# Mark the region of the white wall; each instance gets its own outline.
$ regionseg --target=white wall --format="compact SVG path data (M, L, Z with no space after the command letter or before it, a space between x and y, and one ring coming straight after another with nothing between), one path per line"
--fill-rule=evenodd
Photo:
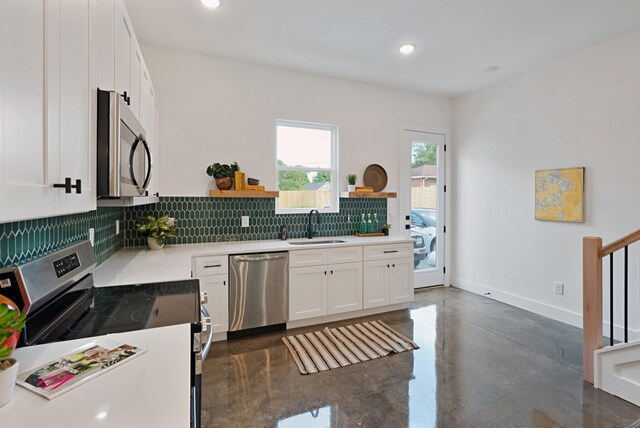
M403 124L423 124L428 127L449 128L451 117L451 103L449 99L429 96L371 85L313 75L151 46L143 46L143 53L154 82L160 105L160 161L161 165L159 185L161 195L184 196L205 196L212 180L205 174L206 166L214 162L227 163L237 161L247 176L258 178L269 188L275 188L275 119L288 119L340 125L339 169L341 190L346 190L345 174L352 173L358 174L358 184L367 165L378 162L386 169L389 177L388 191L398 191L397 143ZM390 213L395 217L397 210L396 201L389 201Z
M606 243L640 228L640 64L640 31L597 46L498 85L454 99L454 166L452 174L453 206L453 284L480 293L490 292L493 297L581 327L582 297L582 236L602 236ZM582 224L534 221L534 170L539 169L586 166L586 221ZM632 272L632 328L640 330L638 283L638 252L635 247L631 250ZM553 281L565 282L565 296L558 296L553 293ZM616 306L616 323L622 323L622 306Z

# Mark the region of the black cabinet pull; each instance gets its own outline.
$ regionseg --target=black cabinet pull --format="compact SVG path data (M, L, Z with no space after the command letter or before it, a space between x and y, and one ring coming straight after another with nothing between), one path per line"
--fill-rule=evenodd
M387 250L383 252L386 254L387 253L396 253L399 251L397 250Z
M391 265L387 264L387 268L390 268L390 266Z
M130 105L130 98L127 94L127 91L124 91L122 95L120 95L124 98L122 99L128 104L126 105Z
M64 183L57 183L53 184L54 189L55 188L63 188L65 189L65 193L69 194L72 193L72 189L75 189L75 193L77 194L81 194L82 186L80 178L75 180L75 185L71 184L72 180L70 177L66 177Z
M332 269L330 272L333 276L334 272Z
M205 265L204 268L214 268L221 267L221 265L219 264L215 264L217 265Z
M324 275L327 275L327 271L324 271Z
M395 264L392 264L392 267L395 268Z

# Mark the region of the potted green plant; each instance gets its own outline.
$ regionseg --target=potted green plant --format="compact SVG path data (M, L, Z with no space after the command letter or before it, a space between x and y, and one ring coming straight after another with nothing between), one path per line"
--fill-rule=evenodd
M159 250L164 247L167 238L176 237L176 227L174 219L170 218L166 215L157 218L153 215L149 215L138 220L135 230L147 237L147 243L150 249L155 250Z
M381 228L381 231L385 234L383 235L387 236L389 235L389 231L391 228L392 227L391 224L383 224Z
M228 190L232 188L233 184L233 179L235 171L240 171L240 168L237 162L230 165L217 163L212 164L207 167L207 174L215 179L216 185L219 190Z
M357 177L355 174L348 174L346 178L347 178L348 188L348 192L355 192L356 183Z
M19 362L11 356L17 344L21 330L23 329L25 324L26 312L21 313L15 304L10 300L0 295L0 408L11 401L18 372Z

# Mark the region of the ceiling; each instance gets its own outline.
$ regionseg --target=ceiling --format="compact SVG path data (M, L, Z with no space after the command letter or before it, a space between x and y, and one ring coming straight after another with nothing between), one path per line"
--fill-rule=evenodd
M207 9L197 0L126 0L138 39L142 43L301 71L447 96L457 96L508 78L601 42L640 28L640 0L301 0L223 0L220 9ZM405 42L415 43L417 48L412 56L402 56L396 49ZM495 65L501 67L495 73L484 73L485 68Z

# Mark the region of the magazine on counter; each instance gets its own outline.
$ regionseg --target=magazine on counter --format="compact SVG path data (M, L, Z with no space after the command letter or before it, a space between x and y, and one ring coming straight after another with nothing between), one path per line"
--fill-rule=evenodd
M144 353L146 350L126 344L109 343L101 340L100 344L93 342L77 349L62 357L51 361L39 367L22 372L17 376L17 384L50 400Z

